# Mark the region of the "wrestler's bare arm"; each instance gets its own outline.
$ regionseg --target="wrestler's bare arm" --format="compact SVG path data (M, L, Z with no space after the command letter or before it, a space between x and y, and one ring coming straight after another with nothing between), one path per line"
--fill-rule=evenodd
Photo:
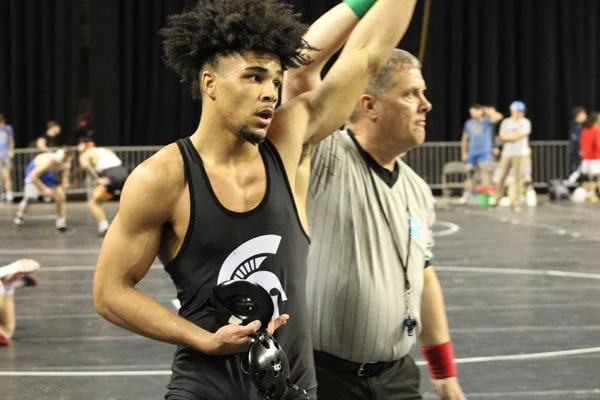
M282 105L276 113L268 136L278 149L290 175L294 175L299 163L303 146L316 143L330 134L342 125L351 113L360 94L370 79L386 62L406 30L413 13L416 0L378 0L354 28L341 54L323 81L312 91L305 93Z
M163 229L167 222L173 223L173 211L181 196L187 195L182 157L177 160L173 153L177 148L171 145L143 163L131 173L122 192L119 212L113 221L104 240L97 265L94 280L94 300L97 311L110 322L147 337L169 343L195 348L208 354L227 354L242 351L250 340L249 335L256 332L259 326L252 324L245 326L227 325L213 334L175 314L146 294L136 288L137 283L147 274L163 243Z

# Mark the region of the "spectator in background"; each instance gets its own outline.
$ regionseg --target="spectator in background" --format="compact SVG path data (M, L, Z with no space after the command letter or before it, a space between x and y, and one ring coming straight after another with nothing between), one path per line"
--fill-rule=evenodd
M49 151L50 148L60 146L60 141L59 136L61 132L61 126L55 121L51 120L46 123L46 131L44 135L38 138L36 142L35 147L43 151Z
M59 136L61 133L61 127L55 120L51 120L46 123L46 131L44 135L38 138L35 144L35 147L45 152L50 152L52 148L58 147L61 142ZM48 203L53 200L53 196L44 195L43 200Z
M12 160L14 157L14 149L15 145L14 140L14 133L12 127L6 123L4 115L0 114L0 170L3 189L5 193L5 200L9 203L13 201L12 182Z
M490 184L490 173L489 169L481 168L483 164L491 161L492 157L494 124L498 123L503 118L503 114L499 113L494 107L485 107L479 104L474 104L469 108L470 118L464 124L461 142L462 156L462 161L466 163L466 171L467 175L463 195L460 201L461 204L466 204L473 190L473 177L475 172L475 168L479 168L482 175L482 184L486 186Z
M589 116L582 130L580 144L580 155L582 159L581 167L581 171L584 176L584 181L583 186L587 193L585 198L589 201L594 202L598 201L597 191L596 193L598 179L600 176L600 113L596 112L590 112Z
M508 193L496 193L500 201L499 205L510 206L511 204L511 199L518 195L521 203L525 202L527 205L532 207L537 205L537 195L533 186L532 169L532 149L529 147L523 163L522 174L522 184L519 188L514 185L515 173L514 167L510 169L509 175L506 179L506 184ZM513 192L518 189L518 194ZM498 169L495 173L499 173Z
M500 160L498 181L497 183L499 197L504 192L506 185L506 180L511 169L514 169L513 191L511 191L511 201L514 211L520 211L520 190L523 180L523 170L529 150L529 137L531 130L531 121L525 117L526 107L524 103L520 101L513 101L510 106L511 116L503 120L500 126L500 131L499 135L503 143L501 158ZM492 199L490 204L495 205L496 201Z
M79 115L77 120L76 135L78 139L78 143L95 143L94 136L94 132L92 124L92 117L91 113L84 113Z
M572 119L569 123L569 129L570 151L569 155L570 163L570 170L571 174L566 183L570 186L575 184L581 175L580 141L583 124L587 118L587 113L586 108L579 106L573 108L572 113Z

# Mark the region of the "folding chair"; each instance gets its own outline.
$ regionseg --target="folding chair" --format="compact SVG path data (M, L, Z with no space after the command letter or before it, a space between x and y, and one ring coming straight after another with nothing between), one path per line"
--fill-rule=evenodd
M465 163L458 161L453 161L446 163L443 167L441 181L442 179L442 193L444 198L449 198L454 190L463 189L464 185L464 181L466 177L466 167Z

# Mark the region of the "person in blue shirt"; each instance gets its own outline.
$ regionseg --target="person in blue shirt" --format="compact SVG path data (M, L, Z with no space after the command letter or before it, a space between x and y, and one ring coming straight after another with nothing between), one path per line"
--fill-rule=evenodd
M6 123L4 115L0 114L0 176L5 194L5 200L9 203L13 201L12 184L12 178L11 174L12 170L12 160L14 156L14 133L12 127Z
M503 114L499 112L493 107L488 107L477 104L473 104L469 110L471 118L465 122L461 141L462 161L466 163L467 178L465 179L465 183L463 195L460 201L461 204L466 204L473 189L473 177L475 172L475 168L479 168L482 176L482 185L489 185L491 181L491 175L489 169L481 168L483 164L492 159L494 125L503 119Z
M19 205L16 217L13 221L15 225L24 225L24 216L29 207L29 203L37 199L41 195L51 198L55 201L57 209L57 213L55 225L58 231L63 232L67 232L66 217L66 196L65 191L69 186L69 178L73 154L71 150L67 147L62 147L54 152L47 152L39 154L27 165L25 173L24 186L24 195L22 200Z

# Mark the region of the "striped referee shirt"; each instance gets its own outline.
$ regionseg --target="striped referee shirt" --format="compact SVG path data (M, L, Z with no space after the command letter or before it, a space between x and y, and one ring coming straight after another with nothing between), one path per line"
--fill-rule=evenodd
M399 159L399 177L391 188L366 164L357 147L347 131L338 131L314 147L311 157L312 170L307 207L311 237L308 260L307 295L314 348L347 360L362 362L393 361L405 356L416 343L416 338L420 331L420 302L423 285L423 269L432 256L433 241L431 228L435 221L431 189L418 175ZM407 268L412 291L409 303L412 316L418 323L415 335L409 336L403 326L407 313L404 295L404 276L398 253L406 265L409 219L411 228L411 249Z

